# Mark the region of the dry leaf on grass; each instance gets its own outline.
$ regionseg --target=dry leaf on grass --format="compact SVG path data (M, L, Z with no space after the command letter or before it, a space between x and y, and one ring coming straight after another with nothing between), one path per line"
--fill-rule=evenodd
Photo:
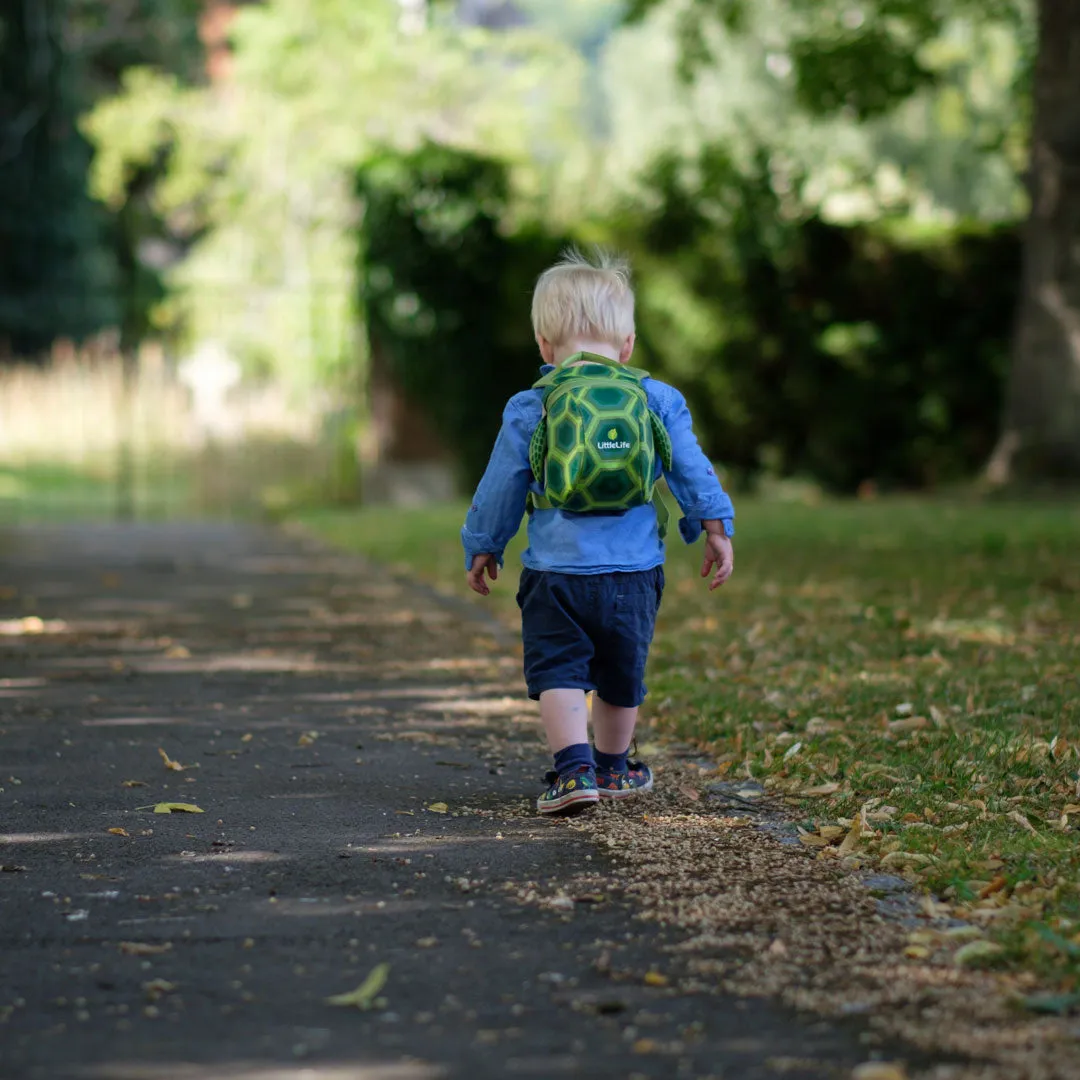
M1025 815L1019 811L1013 810L1008 813L1007 817L1022 827L1026 831L1034 835L1038 835L1037 831Z
M449 808L447 804L443 802L435 802L425 807L431 812L442 814L448 813Z
M325 999L326 1004L337 1006L351 1006L366 1012L374 1006L378 995L386 983L390 969L390 965L386 963L380 963L370 972L363 982L354 990L348 993L331 996Z
M805 797L822 797L832 795L839 791L840 785L835 782L828 782L822 784L800 790L798 794Z

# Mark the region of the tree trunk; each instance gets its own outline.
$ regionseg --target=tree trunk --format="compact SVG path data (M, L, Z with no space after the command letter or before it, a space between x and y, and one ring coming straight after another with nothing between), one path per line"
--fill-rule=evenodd
M987 468L987 478L996 485L1022 479L1080 479L1080 3L1075 0L1039 0L1039 49L1035 73L1031 176L1032 209L1026 229L1020 304L1001 437Z

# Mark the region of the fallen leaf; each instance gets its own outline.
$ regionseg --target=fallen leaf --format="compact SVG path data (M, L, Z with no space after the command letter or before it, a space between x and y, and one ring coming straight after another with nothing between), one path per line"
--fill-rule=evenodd
M861 811L855 818L851 827L844 839L839 848L839 855L842 857L851 854L857 849L863 830L863 817Z
M814 833L810 833L800 828L799 831L799 839L805 846L817 848L823 848L829 845L830 840L820 834Z
M980 899L984 899L999 892L1004 889L1007 883L1007 877L999 875L991 881L979 891L978 895Z
M127 830L121 827L108 828L108 833L119 836L125 837L129 837L130 835Z
M348 993L331 996L325 999L326 1004L337 1006L352 1006L364 1011L371 1009L377 996L386 983L390 969L390 965L386 963L380 963L373 968L363 982L354 990Z
M656 971L650 971L645 974L644 979L645 984L654 987L666 987L669 983L669 979L661 973Z
M923 716L912 716L889 722L888 726L890 731L894 732L904 732L918 730L925 728L930 725L927 718Z
M119 951L125 955L140 956L147 956L158 955L169 951L173 948L171 942L156 944L147 942L123 941L118 944Z
M899 1063L875 1062L867 1062L856 1067L852 1073L852 1080L908 1080L908 1075L903 1064Z
M1007 817L1022 827L1026 831L1034 835L1038 835L1037 831L1025 815L1019 811L1013 810L1008 813Z
M659 1047L655 1040L644 1038L636 1040L632 1045L632 1051L637 1054L647 1054L655 1052Z
M700 794L697 789L689 785L680 785L678 790L688 799L695 802L700 800Z
M438 946L438 939L433 936L429 936L417 940L415 944L419 948L432 948Z
M139 780L123 780L121 786L128 788L132 788L149 786L147 783Z
M297 745L302 747L311 745L318 739L318 732L312 731L300 734Z
M252 741L253 737L253 733L245 733L241 738L240 742L246 743Z
M163 748L159 748L158 752L162 759L166 768L173 771L182 772L189 768L193 768L198 766L184 766L177 761L170 758Z
M977 966L995 960L1003 951L1001 946L986 940L975 940L961 947L954 955L953 959L956 966L967 967Z
M821 797L831 795L839 791L840 787L839 783L833 782L828 782L823 784L804 789L798 792L799 795L810 797Z
M21 865L13 864L2 864L0 867L0 872L7 873L21 873L26 871L26 867Z
M166 814L175 812L192 813L202 814L206 811L194 804L174 802L159 802L153 806L154 814Z
M182 645L174 645L165 650L164 656L169 659L186 659L191 657L191 651Z
M445 814L450 810L447 804L443 802L434 802L426 807L429 811L441 814Z

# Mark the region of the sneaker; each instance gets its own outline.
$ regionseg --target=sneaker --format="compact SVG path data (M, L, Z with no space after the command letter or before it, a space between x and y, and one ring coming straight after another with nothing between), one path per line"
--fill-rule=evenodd
M592 768L583 767L573 772L567 773L561 776L555 772L546 773L545 782L550 785L549 789L537 799L537 810L543 814L552 814L573 809L580 810L598 802L596 774Z
M653 787L653 775L648 765L643 762L628 760L626 772L619 772L597 768L596 779L599 798L623 798L650 791Z

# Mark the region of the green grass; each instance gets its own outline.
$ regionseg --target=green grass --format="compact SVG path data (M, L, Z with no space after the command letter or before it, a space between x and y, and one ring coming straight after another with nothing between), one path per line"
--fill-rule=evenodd
M668 562L668 587L650 668L650 712L657 725L709 753L730 776L752 776L789 801L822 858L842 858L838 843L861 813L866 826L850 860L913 876L949 903L954 913L983 925L1004 948L998 962L1025 966L1067 991L1080 983L1080 504L1007 504L907 499L811 505L740 501L734 579L711 596L698 576L700 549L673 548ZM467 597L458 532L465 508L457 505L417 511L319 512L304 520L323 536ZM513 618L518 539L492 600L497 611Z
M115 513L116 492L107 470L79 469L70 466L50 464L0 465L0 520L7 522L77 519L82 520L106 519Z

